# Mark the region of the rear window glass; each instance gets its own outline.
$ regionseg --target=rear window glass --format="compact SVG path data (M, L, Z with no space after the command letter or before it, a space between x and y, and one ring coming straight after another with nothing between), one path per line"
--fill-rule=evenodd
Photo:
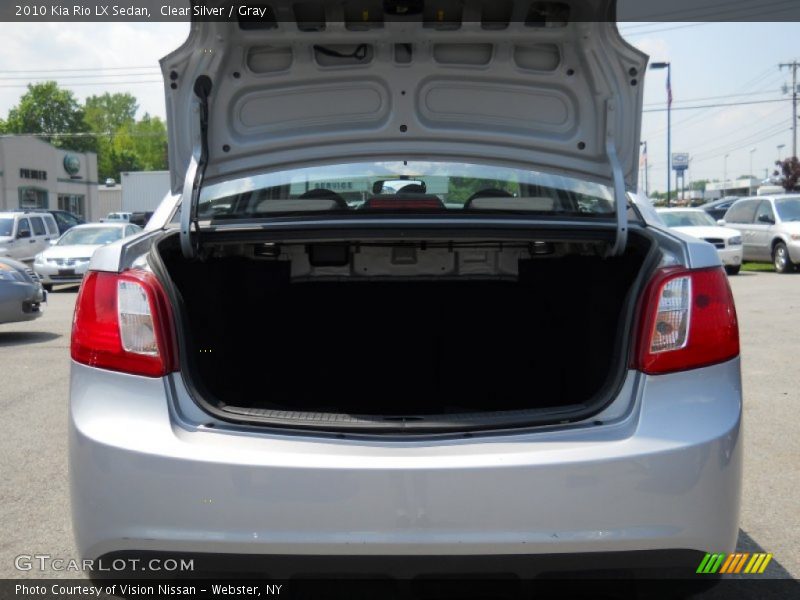
M33 229L34 235L45 235L45 228L41 217L31 217L30 219Z
M513 168L452 162L400 161L352 163L296 169L264 174L208 185L202 190L198 212L200 219L230 219L266 216L283 213L352 211L356 214L396 212L503 212L600 217L611 217L614 213L613 190L604 185L564 176Z

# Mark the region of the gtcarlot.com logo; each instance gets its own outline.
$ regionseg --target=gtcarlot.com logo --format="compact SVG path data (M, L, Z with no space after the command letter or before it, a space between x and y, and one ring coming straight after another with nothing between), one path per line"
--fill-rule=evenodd
M136 558L116 558L112 560L95 559L81 559L54 557L48 554L23 554L15 557L15 568L20 571L45 571L96 572L140 572L144 571L163 572L177 572L194 571L194 559L155 558L144 560Z
M720 553L711 554L707 553L698 567L696 572L700 574L738 574L742 573L749 574L762 574L773 557L773 553L734 553L730 554Z

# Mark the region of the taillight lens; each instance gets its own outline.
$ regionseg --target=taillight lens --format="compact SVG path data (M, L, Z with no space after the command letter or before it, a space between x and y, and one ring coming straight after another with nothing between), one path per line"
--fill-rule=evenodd
M690 271L682 268L668 268L658 271L647 288L641 310L636 355L633 367L649 374L659 374L701 367L722 362L739 355L739 339L738 324L731 290L726 276L722 268L715 268Z
M119 274L91 271L85 277L78 296L73 322L71 345L71 356L77 362L95 367L154 377L159 377L176 370L177 356L168 301L161 285L152 273L140 270L130 270Z

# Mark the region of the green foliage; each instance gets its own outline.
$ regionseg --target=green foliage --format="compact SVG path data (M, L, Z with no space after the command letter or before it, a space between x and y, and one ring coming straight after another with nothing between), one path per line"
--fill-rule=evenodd
M145 114L141 120L137 122L131 121L118 129L114 139L114 148L118 153L127 150L132 151L139 161L141 170L163 170L167 168L167 132L165 123L159 118Z
M776 161L775 165L779 168L774 172L774 175L780 177L780 183L788 193L798 189L800 181L800 162L797 157L789 157L782 161Z
M6 121L0 120L0 134L44 134L40 138L58 147L79 152L91 151L98 153L98 174L100 181L110 178L119 180L121 171L162 170L167 168L167 128L161 119L146 114L137 122L138 101L130 93L106 94L90 96L82 107L71 91L59 88L56 82L29 84L27 93L22 96L18 105L10 110ZM83 134L75 137L62 134Z
M91 151L95 150L95 139L89 136L63 134L87 134L89 130L84 118L84 110L70 91L59 88L55 81L27 85L28 91L22 96L18 105L10 110L8 116L3 125L3 133L24 134L43 134L40 138L58 147L81 152Z
M448 197L446 201L456 203L465 203L470 196L481 190L492 188L506 191L512 194L519 194L519 183L505 180L493 180L476 178L458 177L452 177L449 181Z

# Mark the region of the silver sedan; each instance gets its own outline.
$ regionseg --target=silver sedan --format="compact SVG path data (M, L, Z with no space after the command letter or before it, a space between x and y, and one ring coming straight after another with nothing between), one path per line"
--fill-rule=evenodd
M56 284L69 284L80 283L89 266L89 262L95 250L105 245L136 234L142 231L139 226L127 223L88 224L76 226L64 233L51 247L36 255L33 266L36 273L41 279L45 289L49 291Z

